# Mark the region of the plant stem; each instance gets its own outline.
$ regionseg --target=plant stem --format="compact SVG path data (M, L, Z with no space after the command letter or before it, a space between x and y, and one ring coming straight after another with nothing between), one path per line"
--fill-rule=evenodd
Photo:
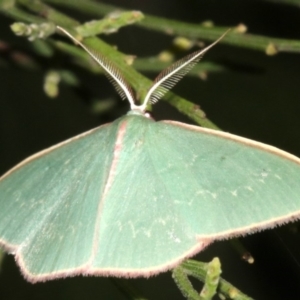
M35 1L29 0L17 0L17 2L25 7L29 10L38 14L48 20L58 25L69 27L75 26L80 24L76 20L62 13L61 13L40 1L36 0Z
M126 61L126 56L115 49L100 39L95 37L85 38L84 43L92 49L100 49L101 53L114 63L116 65L117 65L127 81L130 82L140 97L138 98L143 98L151 85L152 81L145 77L127 64ZM212 128L217 130L219 129L214 123L207 119L205 113L199 107L199 106L185 99L178 96L171 92L168 92L163 99L178 110L190 118L198 124L205 127ZM61 50L66 52L70 54L81 58L85 56L88 61L88 56L78 49L73 46L67 45L60 42L54 44Z
M187 23L149 15L145 15L145 18L140 22L136 23L136 26L138 26L172 35L180 35L192 39L204 39L210 41L214 41L229 28L222 27L208 27L197 24ZM300 40L293 40L274 38L251 34L243 34L234 32L230 32L219 42L226 44L256 50L262 51L270 55L276 54L278 52L293 52L300 53ZM94 2L90 0L78 0L74 1L70 0L66 0L62 1L58 0L47 0L45 1L65 6L94 15L101 16L113 11L123 9L118 7L106 4Z
M135 89L138 95L142 98L145 96L146 92L152 83L151 81L135 70L126 63L126 56L115 49L98 38L94 37L91 37L84 40L87 45L94 49L98 49L103 54L116 64L126 79ZM74 27L76 27L80 24L76 20L69 17L38 0L33 1L31 0L17 0L17 2L29 10L38 14L47 20L64 27L69 28L74 31ZM168 102L178 110L189 117L196 123L202 126L214 129L219 129L214 123L207 119L204 112L195 104L170 92L162 99ZM16 2L9 0L0 0L0 10L3 11L9 7L11 9L15 8ZM84 5L84 1L80 0L76 1L65 0L66 3L81 4L78 6L80 10L80 5ZM75 47L66 47L63 49L69 51L70 54L78 56L79 51L69 50ZM25 16L28 20L32 20L29 14ZM62 45L61 43L53 43L58 47ZM19 21L21 20L15 15L13 17ZM45 21L42 19L38 19L38 23ZM93 3L86 0L86 4ZM78 36L79 40L83 37ZM24 16L22 16L22 20L24 20Z
M4 14L13 19L20 21L31 23L40 23L44 21L44 19L32 15L20 9L15 5L15 1L9 0L0 0L0 11Z
M199 262L198 261L189 259L185 261L178 267L183 269L186 274L186 275L195 277L196 278L202 282L205 282L207 271L208 265L207 263ZM253 300L252 298L246 295L232 285L224 279L220 278L219 281L218 292L220 293L229 299L240 300Z
M134 68L140 71L149 72L153 72L157 73L166 68L170 65L170 63L166 63L161 61L155 57L151 57L153 58L138 58L134 60L133 64ZM225 71L226 68L221 65L216 64L211 62L200 62L202 63L196 65L193 69L186 74L186 76L200 76L202 72L203 73L210 72L220 72Z

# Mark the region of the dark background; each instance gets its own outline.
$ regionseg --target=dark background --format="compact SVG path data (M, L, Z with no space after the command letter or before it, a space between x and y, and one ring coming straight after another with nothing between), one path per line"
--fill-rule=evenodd
M210 74L206 81L202 81L197 78L187 77L173 90L178 94L201 106L209 118L225 131L273 145L300 157L300 96L300 55L293 53L280 53L275 56L268 56L261 52L218 44L205 56L204 61L213 60L227 67L227 72ZM66 55L66 67L72 67L81 80L81 89L74 89L65 85L60 85L60 96L55 99L49 99L42 90L44 74L47 69L55 66L56 61L52 58L40 62L43 67L30 71L13 63L9 52L1 51L0 70L0 170L1 174L29 155L103 123L108 122L125 113L129 104L120 101L106 77L93 75L73 65ZM250 265L242 261L228 242L215 243L197 257L203 261L210 261L214 256L218 256L222 263L223 277L245 293L256 299L300 299L300 239L296 224L268 231L245 237L241 240L254 257L255 263ZM263 1L192 0L188 1L176 0L168 1L150 0L120 1L106 1L128 9L140 10L145 13L188 22L199 23L209 19L217 25L233 27L242 22L247 25L250 33L288 39L300 39L300 8ZM12 256L7 256L4 260L0 276L0 299L125 299L109 278L71 278L32 285L24 280L14 262ZM140 57L154 55L171 46L172 37L133 26L129 26L110 36L104 38L117 46L120 51ZM140 288L149 299L183 299L172 280L169 272L149 279L130 280L132 284ZM13 50L32 54L29 42L24 38L15 36L8 27L14 20L0 15L0 40L8 43ZM155 106L152 115L157 119L170 119L193 123L162 101ZM117 103L114 109L102 114L95 114L91 109L91 101L92 97L116 99ZM91 17L65 10L71 15L82 20L87 20ZM146 74L153 79L156 74Z

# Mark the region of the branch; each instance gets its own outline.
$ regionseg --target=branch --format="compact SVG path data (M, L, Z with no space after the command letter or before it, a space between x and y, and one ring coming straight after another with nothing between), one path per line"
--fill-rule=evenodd
M151 85L152 81L145 77L127 64L126 61L126 56L115 49L100 39L95 37L91 37L84 40L84 43L88 46L93 49L100 49L101 53L116 64L121 71L127 81L131 83L138 95L143 98ZM171 92L170 92L162 99L190 118L194 121L202 126L215 129L219 129L214 123L207 119L205 113L198 106L191 102L183 98L178 96ZM60 50L64 52L82 59L84 56L86 61L90 61L89 57L80 49L75 46L68 44L53 41L54 45Z
M111 46L107 44L100 39L95 37L91 37L84 40L88 46L99 51L118 66L126 79L135 89L140 97L143 99L152 82L127 64L127 57L123 54L116 50ZM57 11L51 7L37 0L36 1L26 0L18 0L19 3L26 7L27 10L34 12L42 16L47 20L64 27L69 28L74 32L73 28L80 25L77 21ZM215 129L219 129L214 123L207 119L205 113L195 104L183 98L177 96L173 93L169 93L162 99L168 102L179 111L181 112L190 118L196 123L202 126ZM62 43L53 42L55 46L73 55L75 54L84 57L85 55L79 49L75 50L75 46L64 47ZM77 34L76 37L81 40L83 38ZM81 0L77 1L81 3ZM0 6L1 8L1 1Z
M109 34L118 31L121 27L129 25L139 21L144 18L143 14L138 11L130 11L126 12L120 12L114 13L100 20L95 20L87 22L77 27L76 30L82 37L87 37L94 36L100 34Z
M195 278L204 283L207 283L207 279L208 273L211 267L215 268L216 263L215 259L211 261L213 262L207 263L200 262L190 259L185 261L175 269L174 268L173 275L179 268L181 276L186 276L191 276ZM218 277L218 292L224 296L229 299L240 300L254 300L243 293L228 282L220 277L216 276ZM212 272L212 275L215 275L219 272Z
M157 73L166 68L170 65L171 62L166 63L161 61L156 57L149 57L147 58L138 58L134 60L133 64L134 68L140 71L149 72L153 72ZM221 65L215 64L217 63L207 62L202 62L198 64L190 71L184 76L198 76L202 78L201 74L208 72L221 72L226 70L226 68Z
M207 27L203 25L182 22L149 15L145 15L144 19L136 24L138 26L172 35L180 35L192 39L204 39L210 41L214 41L229 28L225 27ZM273 55L279 52L293 52L300 53L300 40L292 40L275 38L251 34L242 34L233 30L232 32L228 33L224 39L220 43L256 50L262 51L269 55ZM123 9L118 7L101 3L97 3L90 0L66 0L62 1L58 0L46 0L46 1L71 8L94 15L101 16L113 11Z

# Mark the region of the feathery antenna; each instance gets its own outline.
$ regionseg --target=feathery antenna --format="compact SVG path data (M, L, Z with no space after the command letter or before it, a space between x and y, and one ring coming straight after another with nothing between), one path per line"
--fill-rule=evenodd
M136 109L137 107L134 100L134 94L130 86L125 79L118 68L116 66L115 67L111 61L101 54L86 46L79 41L74 37L66 30L59 26L56 28L61 31L77 44L81 46L105 71L105 74L113 85L123 100L127 98L130 103L132 109Z
M215 45L228 33L229 29L214 42L205 48L188 55L172 64L172 65L164 70L157 76L147 94L142 105L136 105L134 94L130 86L125 79L120 71L109 59L86 46L74 37L66 30L59 26L56 28L61 31L77 44L81 46L104 70L108 78L118 92L122 99L126 99L130 102L131 110L138 110L145 113L148 103L154 104L160 99L181 79L188 73L203 56L207 51Z
M214 42L205 48L190 54L179 60L174 63L159 74L154 81L152 86L149 90L142 105L143 108L146 109L148 103L154 104L155 103L164 96L167 91L171 89L174 85L188 73L203 56L207 51L215 45L228 33L229 29L220 37Z

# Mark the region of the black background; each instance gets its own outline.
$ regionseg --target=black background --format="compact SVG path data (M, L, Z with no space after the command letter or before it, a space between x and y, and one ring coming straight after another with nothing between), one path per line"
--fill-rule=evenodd
M281 53L275 56L268 56L261 52L218 44L205 56L204 61L213 60L228 67L228 72L210 74L205 82L196 78L186 77L173 89L176 93L200 105L210 119L225 131L273 145L300 157L300 90L300 55L293 53ZM0 170L1 174L29 155L101 124L111 121L125 113L128 108L128 104L120 100L105 77L93 75L72 65L65 55L66 67L70 66L81 80L81 89L77 90L65 85L61 85L59 98L49 99L42 90L45 71L58 63L53 59L41 61L42 68L31 71L16 65L11 60L10 55L2 51L0 69ZM241 260L228 242L217 242L198 255L199 260L208 261L215 256L221 257L223 277L245 293L256 299L300 299L300 239L296 224L274 230L270 230L243 238L242 241L255 258L255 262L252 266ZM217 25L232 27L242 22L247 25L250 33L281 38L300 39L300 9L294 6L282 5L266 1L183 0L162 1L156 0L106 1L127 9L140 10L145 13L195 23L211 20ZM108 278L85 278L79 277L32 285L24 280L14 262L12 256L7 256L4 260L0 276L0 299L125 299ZM110 36L104 37L107 41L118 45L120 51L142 57L156 54L171 46L172 37L133 26L129 26ZM140 288L149 299L183 299L172 280L169 272L149 279L130 280L132 284ZM0 39L8 43L16 51L31 53L31 44L24 38L15 36L8 27L14 20L0 16ZM193 123L162 101L153 108L153 117L158 120L169 119ZM113 109L103 114L94 114L91 109L91 101L93 97L113 98L120 102ZM68 10L64 11L83 21L89 20L90 16L82 15ZM156 74L146 74L153 79Z

